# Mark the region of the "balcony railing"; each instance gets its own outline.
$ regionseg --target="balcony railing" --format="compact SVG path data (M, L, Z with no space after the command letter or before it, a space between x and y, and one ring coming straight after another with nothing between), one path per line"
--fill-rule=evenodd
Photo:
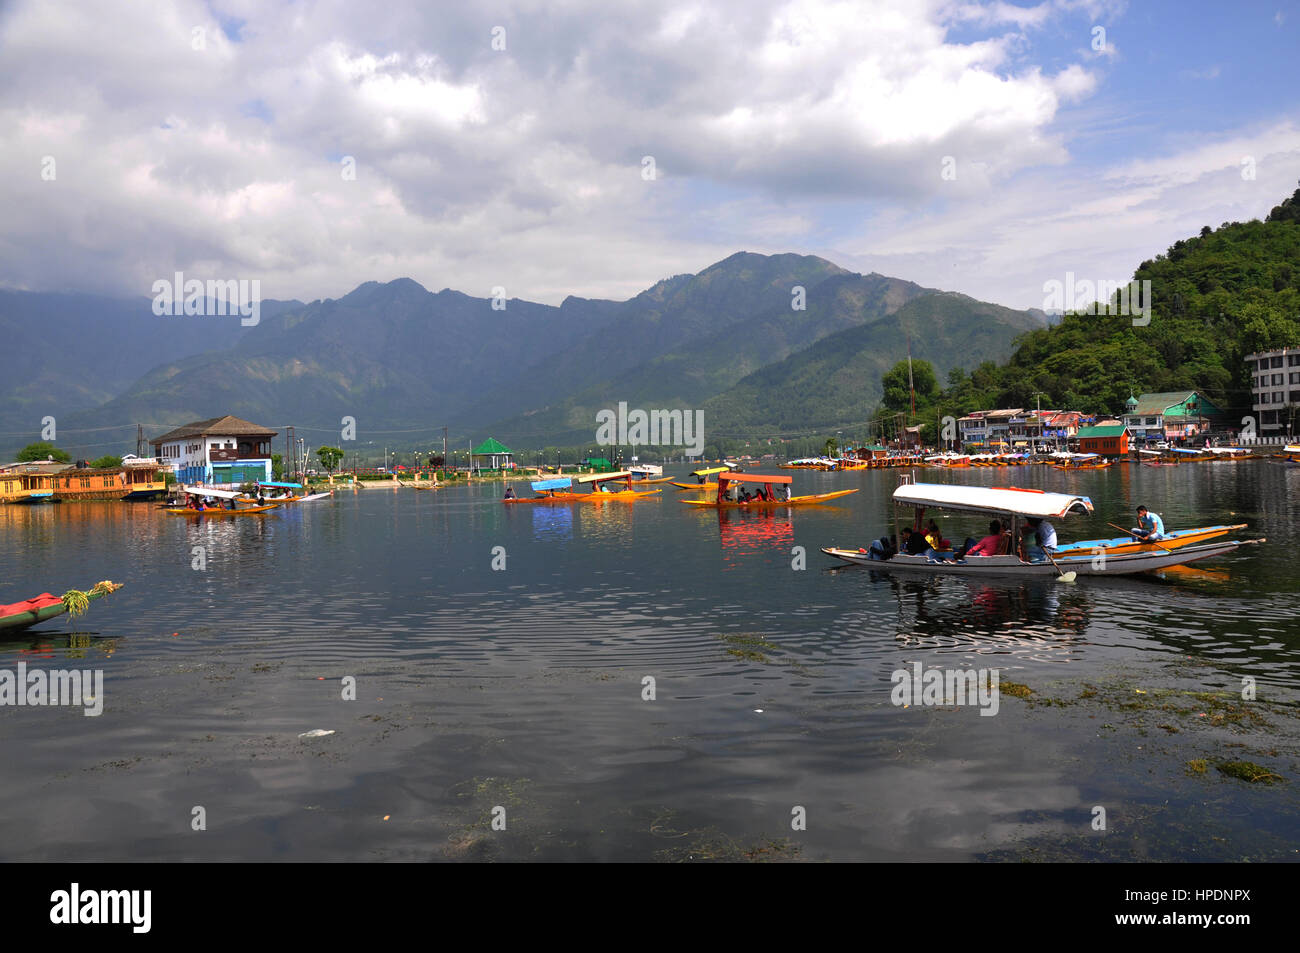
M209 450L209 461L214 463L223 462L234 462L240 460L271 460L271 454L258 452L241 452L237 449L213 448Z

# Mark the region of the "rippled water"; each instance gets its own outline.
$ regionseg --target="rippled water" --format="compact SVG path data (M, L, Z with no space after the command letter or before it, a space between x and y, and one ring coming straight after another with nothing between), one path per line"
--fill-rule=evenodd
M922 474L923 481L1029 486L1090 494L1098 512L1057 525L1063 540L1114 535L1106 521L1129 525L1138 502L1161 513L1168 528L1240 522L1268 543L1159 577L1027 581L925 579L832 565L818 547L863 544L886 530L896 473L797 473L796 493L861 487L833 505L764 513L694 510L671 488L651 502L502 506L491 483L432 492L369 490L252 519L195 521L166 516L150 505L82 504L2 508L4 602L110 578L128 585L71 627L64 617L0 644L0 665L93 666L105 671L105 714L88 719L77 709L0 708L4 859L967 859L1036 856L1273 858L1280 844L1300 842L1296 800L1285 788L1187 774L1184 762L1234 752L1300 781L1295 722L1273 715L1265 726L1211 725L1195 711L1130 711L1127 700L1240 690L1242 675L1255 678L1261 699L1292 706L1300 695L1296 470L1248 461L1072 474L1039 467ZM900 708L890 703L891 673L919 661L926 666L997 668L1003 680L1032 686L1039 703L1004 697L996 718L969 708ZM980 534L979 521L952 517L942 524L950 539ZM1101 836L1089 826L1093 805L1111 805L1112 830ZM356 678L356 701L341 699L343 677ZM791 829L794 808L807 810L807 830ZM192 830L194 807L205 808L207 831ZM495 807L505 808L506 830L491 829ZM206 548L206 570L191 568L197 546ZM335 729L327 738L298 739L312 728Z

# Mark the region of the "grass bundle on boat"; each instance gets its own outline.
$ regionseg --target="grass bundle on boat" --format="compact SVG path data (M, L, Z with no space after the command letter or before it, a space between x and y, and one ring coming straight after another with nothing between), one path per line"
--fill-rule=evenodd
M124 586L107 579L99 582L88 592L71 588L62 595L61 600L71 619L84 614L88 611L90 598L111 593Z

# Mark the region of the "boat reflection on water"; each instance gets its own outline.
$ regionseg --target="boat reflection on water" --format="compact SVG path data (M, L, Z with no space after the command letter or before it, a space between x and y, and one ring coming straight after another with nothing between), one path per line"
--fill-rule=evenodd
M717 514L724 569L739 568L740 558L757 554L775 554L787 560L794 542L792 510L769 509L748 511L733 509L718 509Z
M91 656L110 658L119 647L121 637L105 637L89 632L72 632L51 630L28 629L0 637L0 657L11 657L18 661L69 659L79 659Z
M573 533L573 508L569 506L543 506L530 507L532 518L534 538L539 541L552 540L571 540Z
M1028 659L1061 662L1075 660L1086 643L1082 636L1088 626L1095 594L1083 587L1058 583L1052 580L993 581L956 577L911 578L867 569L866 576L873 588L889 586L897 605L894 637L901 646L982 653L1005 653ZM844 622L871 634L881 633L883 619L879 613L854 612ZM853 577L856 573L841 571L842 576Z

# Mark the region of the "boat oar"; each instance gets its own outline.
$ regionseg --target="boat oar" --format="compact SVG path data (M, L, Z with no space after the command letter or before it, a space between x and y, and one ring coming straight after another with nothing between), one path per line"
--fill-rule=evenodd
M1044 547L1043 551L1058 573L1058 582L1074 582L1077 577L1077 573L1073 571L1063 572L1048 550Z
M1126 533L1132 538L1141 542L1149 543L1156 546L1166 552L1172 553L1172 551L1153 540L1137 536L1132 530L1127 530L1115 524L1107 522L1107 525Z

